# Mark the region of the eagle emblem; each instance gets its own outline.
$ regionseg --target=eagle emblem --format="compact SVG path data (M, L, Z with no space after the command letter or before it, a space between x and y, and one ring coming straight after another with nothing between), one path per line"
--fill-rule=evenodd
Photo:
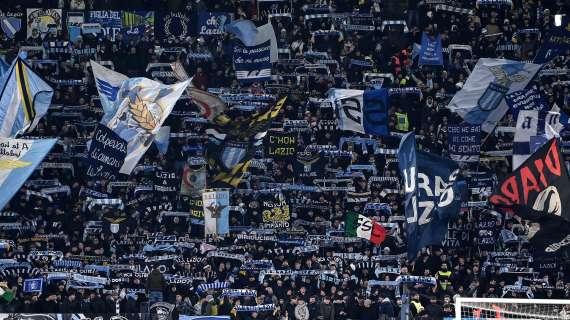
M218 202L213 202L213 203L206 207L205 208L211 212L212 219L213 218L220 218L221 212L227 207L229 206L225 205L222 205Z

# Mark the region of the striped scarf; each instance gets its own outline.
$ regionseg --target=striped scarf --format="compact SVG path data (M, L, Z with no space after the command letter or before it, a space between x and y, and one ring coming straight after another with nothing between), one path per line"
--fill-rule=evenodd
M473 10L472 9L468 9L457 7L452 6L444 4L438 4L435 6L435 10L438 11L444 11L461 14L471 15L473 14Z
M90 197L87 197L85 203L86 204L88 209L91 210L94 206L98 205L105 206L116 206L120 210L124 209L124 203L123 205L122 199L118 198L110 199L94 199Z
M209 290L216 290L229 288L229 283L225 282L214 282L212 283L207 283L201 284L197 287L197 291L199 294Z
M235 306L236 313L237 312L262 312L273 311L275 308L275 304L265 304L263 305L249 306L243 305L239 305Z

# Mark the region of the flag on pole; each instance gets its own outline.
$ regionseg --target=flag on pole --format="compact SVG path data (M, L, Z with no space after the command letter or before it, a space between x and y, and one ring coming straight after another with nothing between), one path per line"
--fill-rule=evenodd
M386 238L386 231L380 224L373 220L367 217L357 213L353 212L348 212L346 216L345 223L345 232L347 236L352 237L358 237L366 239L377 245L383 242Z
M53 89L38 75L33 70L23 59L18 56L2 79L3 81L0 91L0 137L14 137L17 135L32 131L36 126L41 118L46 114L53 95Z

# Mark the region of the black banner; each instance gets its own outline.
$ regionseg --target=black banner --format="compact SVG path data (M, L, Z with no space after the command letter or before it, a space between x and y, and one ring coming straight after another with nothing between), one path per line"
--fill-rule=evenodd
M91 144L88 155L88 165L86 173L88 177L101 177L110 180L116 180L125 158L127 154L127 142L110 129L103 125L99 124L91 141Z
M154 180L154 191L157 192L170 194L178 192L177 187L179 184L179 182L175 172L166 171L160 170L156 170Z
M268 195L260 196L259 201L261 206L262 212L262 216L263 226L267 228L288 228L290 224L290 209L288 204L283 194L279 193L274 195Z
M175 39L182 40L192 35L193 27L191 20L191 15L187 13L183 12L158 12L158 18L155 22L155 30L158 40L165 42L169 40L173 40Z
M290 159L296 155L296 148L298 141L296 133L290 133L284 134L282 133L268 132L265 143L265 156L277 159Z

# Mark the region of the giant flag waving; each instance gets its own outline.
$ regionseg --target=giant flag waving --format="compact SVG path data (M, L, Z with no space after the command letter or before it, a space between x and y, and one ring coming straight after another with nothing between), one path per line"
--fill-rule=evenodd
M184 91L189 83L189 81L178 83L171 85L166 85L144 78L133 78L125 81L117 94L117 99L115 103L115 107L116 111L109 121L104 124L128 142L127 151L127 156L123 165L119 173L130 174L140 159L150 146L155 136L172 110L175 103Z
M48 139L32 140L20 139L0 138L0 211L5 206L20 188L57 141L57 139Z
M502 59L481 58L478 61L466 82L463 86L462 90L457 93L449 103L448 108L458 114L467 122L471 124L481 124L483 131L488 132L492 131L499 120L504 116L508 109L507 105L504 98L506 94L516 91L524 89L541 67L542 65Z
M568 180L568 174L564 162L563 156L561 153L556 139L551 139L521 164L521 166L503 181L499 185L491 197L489 198L490 202L496 205L507 205L518 204L528 206L535 210L560 216L570 221L570 184Z
M461 202L460 188L467 188L465 183L456 183L456 179L459 172L458 166L454 161L421 151L416 151L414 133L408 133L402 138L398 152L398 158L401 175L404 180L405 192L405 213L407 225L408 259L413 260L422 248L429 245L440 244L444 239L447 230L448 220L458 214Z
M18 57L2 79L3 81L0 93L0 137L11 137L31 131L35 128L41 118L46 114L53 95L53 89L38 75L33 70L25 61Z
M364 90L342 89L333 89L329 91L328 96L335 107L337 111L339 119L339 126L341 130L346 130L380 136L385 136L389 134L388 129L388 117L387 112L389 107L388 96L388 90L384 88L380 89L363 91Z
M104 67L92 60L90 61L96 85L101 101L102 106L105 112L105 115L102 122L106 122L116 111L114 108L119 90L123 82L128 79L127 76Z

